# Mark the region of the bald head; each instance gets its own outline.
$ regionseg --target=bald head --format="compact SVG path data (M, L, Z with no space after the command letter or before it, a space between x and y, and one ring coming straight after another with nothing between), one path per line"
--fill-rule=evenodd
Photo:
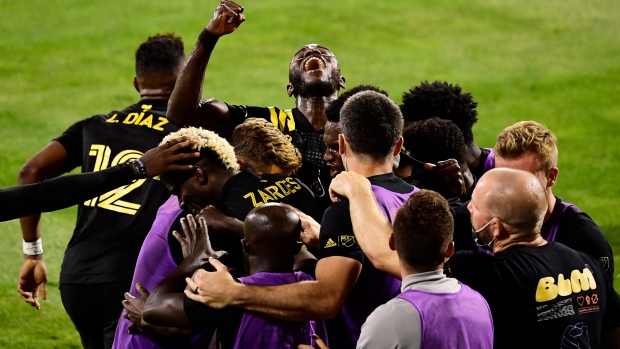
M298 215L291 209L279 203L268 203L253 209L247 216L244 222L244 238L251 248L248 252L251 255L263 255L272 253L294 256L299 250L300 245L298 243L301 230L301 223Z
M501 220L508 228L510 234L522 234L527 235L540 232L547 208L547 201L544 188L537 177L527 171L505 168L499 168L488 171L479 181L472 196L472 200L481 212L487 213L489 217L495 217Z

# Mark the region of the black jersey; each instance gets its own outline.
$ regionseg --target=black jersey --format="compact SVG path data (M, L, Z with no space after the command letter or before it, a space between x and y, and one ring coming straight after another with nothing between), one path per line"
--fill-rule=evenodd
M215 205L226 215L243 221L249 212L254 208L269 202L280 202L288 204L304 212L314 212L314 198L311 190L294 177L281 174L267 174L257 175L248 168L226 181L222 189L220 202ZM237 275L243 275L245 271L240 241L238 237L221 234L211 234L210 240L214 250L224 250L230 252L226 260L228 266L237 270Z
M335 348L354 348L361 332L361 327L371 313L380 305L385 303L400 293L401 282L393 276L378 270L372 264L364 255L355 237L351 221L349 201L345 199L331 205L325 212L321 225L319 240L319 255L321 259L337 256L350 258L359 261L362 265L362 270L354 286L349 293L343 306L336 317L326 322L330 344ZM391 173L373 176L368 178L379 207L388 220L392 223L397 210L417 189Z
M448 276L456 278L482 294L488 302L493 316L495 331L495 348L599 348L601 331L608 328L605 323L612 314L606 313L608 302L613 302L615 292L599 262L588 255L554 242L549 242L545 245L537 247L518 245L513 246L493 256L473 251L462 251L455 254L445 265L445 272Z
M231 121L234 126L242 123L247 118L260 118L268 120L280 130L284 134L290 136L293 145L298 148L302 156L302 166L296 176L312 190L315 196L318 210L322 213L331 203L327 191L331 182L331 178L329 174L329 170L323 158L326 149L323 139L324 130L315 130L308 120L297 108L285 110L281 110L275 107L266 107L236 106L228 105L231 115Z
M60 282L66 284L98 283L109 282L130 282L141 245L152 224L158 208L170 195L162 184L151 179L140 179L132 183L86 201L79 205L76 227L66 250L61 270ZM121 111L114 111L106 115L99 115L77 122L66 130L56 141L60 142L68 153L72 167L82 166L82 172L99 171L140 157L143 153L157 145L165 135L178 129L166 119L167 100L146 100L130 106Z

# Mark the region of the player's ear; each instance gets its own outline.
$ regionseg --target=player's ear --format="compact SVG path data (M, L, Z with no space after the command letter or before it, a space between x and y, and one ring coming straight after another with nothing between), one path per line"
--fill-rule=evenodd
M391 233L389 239L389 246L392 251L394 251L396 250L395 246L394 235L395 234Z
M344 77L342 75L339 80L339 87L344 89L345 87L346 89L346 82Z
M445 254L445 258L446 260L450 258L454 253L455 246L454 241L450 241Z
M248 166L249 167L245 159L241 158L242 157L237 157L237 163L239 164L240 168L241 171L245 170Z
M194 168L194 172L193 177L201 184L202 184L206 183L207 179L208 178L206 173L205 172L202 167L198 166L195 166Z
M547 187L552 187L555 183L557 181L558 173L559 175L559 170L557 167L553 167L548 171L547 176Z
M289 82L287 85L287 93L289 97L293 96L293 95L295 92L293 85Z
M140 88L138 84L138 81L136 76L133 77L133 83L134 87L138 93L139 91L140 93Z
M399 155L403 144L403 137L401 136L398 141L393 150L393 156L395 156L395 157Z
M342 133L341 132L338 136L339 150L340 155L345 154L347 145L346 139Z

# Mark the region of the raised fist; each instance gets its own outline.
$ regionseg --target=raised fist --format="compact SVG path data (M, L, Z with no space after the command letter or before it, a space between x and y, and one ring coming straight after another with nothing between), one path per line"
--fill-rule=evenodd
M244 7L230 0L222 0L219 4L214 14L206 28L211 35L218 36L229 34L236 30L245 19L244 15L242 14Z

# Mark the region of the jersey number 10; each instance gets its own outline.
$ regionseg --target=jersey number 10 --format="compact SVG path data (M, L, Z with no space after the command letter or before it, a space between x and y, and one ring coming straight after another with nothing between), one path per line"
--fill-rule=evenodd
M141 205L121 200L121 198L133 190L141 186L147 179L139 179L128 185L120 187L95 198L85 201L84 206L98 207L126 214L135 215ZM96 156L93 172L103 170L110 166L114 166L129 161L140 158L144 153L136 150L126 150L122 151L115 156L110 164L111 149L108 146L100 144L92 144L90 149L89 156Z

